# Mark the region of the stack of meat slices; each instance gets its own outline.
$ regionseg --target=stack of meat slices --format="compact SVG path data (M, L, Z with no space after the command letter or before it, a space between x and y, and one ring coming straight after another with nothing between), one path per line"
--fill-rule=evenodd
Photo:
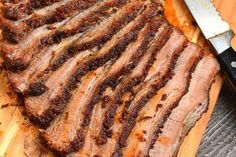
M209 99L209 90L219 69L217 61L211 56L205 56L203 50L197 45L188 41L180 31L169 24L163 14L162 2L146 0L12 0L4 0L3 7L2 29L4 38L2 49L3 56L10 83L13 90L23 95L27 114L31 121L40 126L40 138L51 150L62 155L99 157L138 156L164 157L172 156L177 152L183 139L208 107Z

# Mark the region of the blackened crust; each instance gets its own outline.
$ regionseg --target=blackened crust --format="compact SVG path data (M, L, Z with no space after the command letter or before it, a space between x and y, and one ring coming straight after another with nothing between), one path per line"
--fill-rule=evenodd
M7 57L4 57L4 64L5 68L11 71L17 73L15 72L19 72L25 69L26 69L27 66L28 68L28 64L25 64L23 60L22 62L22 59L20 59L12 60Z
M96 56L91 59L90 59L83 63L81 65L77 71L73 76L70 82L71 82L69 86L72 86L69 89L76 85L77 82L73 83L73 82L76 81L75 77L78 80L89 71L93 70L103 65L108 61L111 59L115 58L121 54L129 43L136 38L137 34L144 25L145 23L145 19L148 18L144 16L143 19L140 20L139 24L135 26L132 31L126 34L121 41L117 44L108 52L101 56ZM67 52L57 60L49 67L45 70L48 75L48 72L52 70L54 71L58 69L64 62L75 55L75 53L80 53L77 51L73 51L71 52L69 47L68 52ZM122 21L117 21L114 23L115 25L119 24L123 25L126 24L134 18L134 16L127 18L127 22L126 20L125 23L120 22ZM104 43L106 41L101 40L95 41L97 40L93 41L97 45ZM111 39L114 34L115 33L108 32L109 34L109 39L110 37ZM34 91L28 91L28 93L34 93ZM107 36L106 32L105 34L100 36ZM41 82L40 78L38 82ZM136 14L137 16L137 11ZM112 27L113 29L113 24Z

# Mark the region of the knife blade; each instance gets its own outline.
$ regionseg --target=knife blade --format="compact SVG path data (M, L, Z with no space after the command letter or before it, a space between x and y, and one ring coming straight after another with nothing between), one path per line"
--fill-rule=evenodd
M218 56L217 57L221 65L221 68L225 74L228 81L231 85L231 86L234 90L236 93L236 53L233 49L230 44L230 42L234 34L231 29L227 22L223 21L213 4L214 3L210 0L185 0L185 2L190 11L204 35L212 45L215 49Z

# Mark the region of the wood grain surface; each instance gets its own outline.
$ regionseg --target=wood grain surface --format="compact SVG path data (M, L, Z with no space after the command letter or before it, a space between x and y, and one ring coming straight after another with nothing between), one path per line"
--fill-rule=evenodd
M2 69L1 71L0 78L0 143L0 157L24 157L53 156L50 152L41 145L38 139L38 133L37 128L30 124L27 118L21 114L25 108L22 106L17 106L16 100L17 98L15 94L9 90L5 73ZM190 40L197 43L202 46L206 49L206 53L210 54L210 50L199 29L196 25L194 21L186 7L183 0L167 0L165 9L166 9L165 13L171 23L176 26L180 28ZM185 139L182 145L178 154L179 157L194 157L197 151L200 142L204 133L213 109L214 107L222 85L222 79L220 75L218 75L210 91L210 102L208 110L191 130L188 135Z

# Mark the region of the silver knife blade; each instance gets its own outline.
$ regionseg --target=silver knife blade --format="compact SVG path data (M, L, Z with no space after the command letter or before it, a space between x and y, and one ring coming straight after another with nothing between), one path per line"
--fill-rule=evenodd
M233 38L234 34L232 31L228 31L224 33L216 36L212 38L209 39L209 40L215 49L218 55L220 54L230 47L231 47L231 39Z
M212 44L215 48L218 54L222 53L222 52L230 47L230 41L234 35L229 25L224 21L222 19L213 4L211 0L185 0L185 2L194 18L202 31L204 35Z
M213 37L223 33L229 31L230 29L229 25L225 22L223 21L216 9L211 1L212 0L185 0L186 3L190 11L191 12L202 31L206 38L209 39Z

